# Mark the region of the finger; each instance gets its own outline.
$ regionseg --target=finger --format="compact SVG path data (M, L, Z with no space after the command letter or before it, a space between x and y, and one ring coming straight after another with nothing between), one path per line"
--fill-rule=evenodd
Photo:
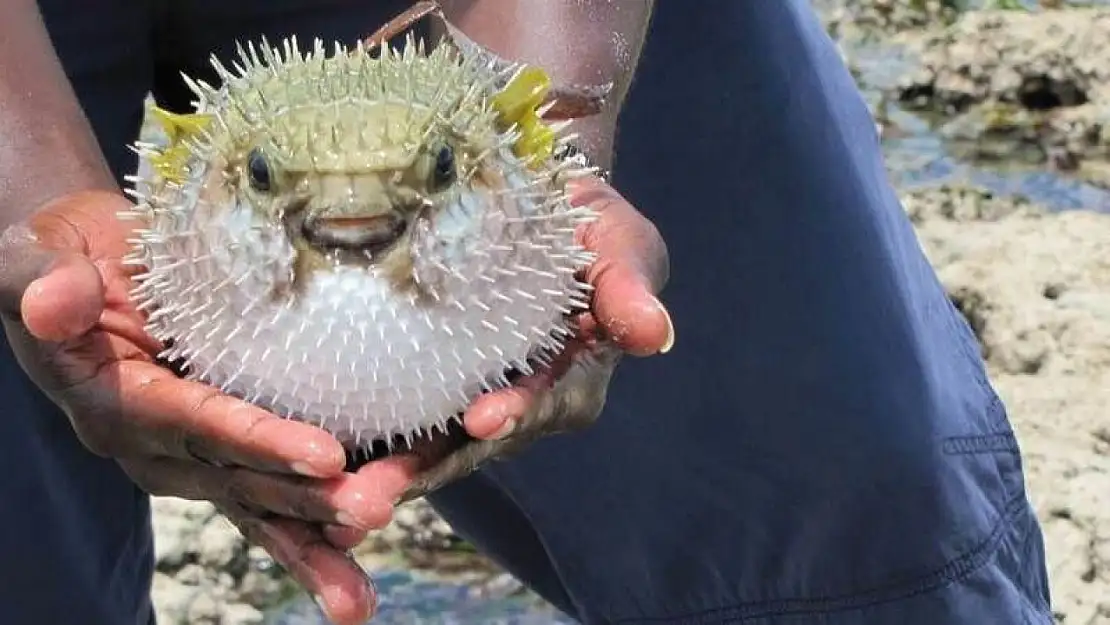
M334 524L327 524L323 526L323 535L332 546L342 551L350 551L362 543L367 538L368 532L360 529Z
M332 435L315 426L279 417L258 407L225 394L208 385L181 379L154 363L126 360L105 364L94 378L65 390L64 397L68 405L94 408L94 418L119 422L124 428L104 426L110 433L102 443L105 456L133 456L137 451L192 461L199 455L210 461L251 468L265 472L288 473L321 478L334 477L343 474L345 455L342 446Z
M101 316L104 309L104 290L99 271L87 258L76 254L67 253L56 256L49 265L44 275L30 282L23 295L20 310L23 323L33 336L43 341L60 342L76 338L91 329Z
M410 454L398 454L377 460L373 460L361 466L354 475L363 491L364 496L375 501L387 501L391 504L395 503L400 494L417 475L422 468L422 460L417 456Z
M511 435L534 400L534 392L525 386L515 385L512 387L484 394L474 400L464 413L463 420L464 428L469 435L480 440L501 440Z
M121 465L136 484L145 491L156 496L174 496L194 500L218 500L235 502L253 510L261 510L281 516L310 522L336 524L363 530L380 529L388 525L392 518L394 503L416 474L417 465L412 458L386 459L368 466L356 474L346 474L327 480L319 480L265 473L241 468L223 468L170 458L158 458L144 461L121 461Z
M511 387L484 394L475 399L463 414L464 428L469 435L480 440L500 440L508 437L515 431L524 417L533 407L542 393L550 389L569 367L571 363L584 346L576 342L570 342L550 366L542 368L532 375L523 377L515 381Z
M599 257L586 271L586 279L595 289L593 308L594 315L610 339L629 353L643 356L670 351L674 341L674 328L669 313L656 296L666 282L669 270L666 247L655 227L614 190L600 182L578 182L574 188L573 197L576 204L587 204L599 214L598 219L583 226L579 231L580 243Z
M607 257L602 257L588 270L588 279L595 289L593 313L605 336L627 352L637 356L647 356L671 351L675 340L675 332L670 314L658 298L650 292L638 273L631 269L629 265Z
M408 455L397 455L367 463L354 473L348 473L321 483L315 483L296 498L297 493L265 488L262 482L244 498L255 505L272 511L283 516L327 523L360 531L363 535L348 533L344 538L361 541L366 531L385 528L392 520L394 508L401 495L416 478L421 467L419 458ZM263 473L254 476L268 477Z
M377 595L371 578L352 557L328 543L320 531L305 523L287 519L262 520L255 517L228 514L229 518L249 541L264 548L314 599L331 623L338 625L363 625L372 618L377 606Z
M550 392L555 379L551 371L544 371L517 381L513 387L484 395L475 401L463 417L470 435L479 440L469 442L460 448L449 448L442 450L403 494L402 501L408 501L422 496L466 475L491 458L518 449L529 439L549 431L551 422L560 412L556 393ZM485 412L506 413L514 426L506 436L486 435L482 432L473 432L473 424L480 423ZM557 426L554 430L565 429Z
M221 496L246 504L251 508L265 510L279 516L315 523L330 523L365 530L382 528L391 520L392 506L390 501L371 501L362 495L354 477L345 475L325 481L307 480L239 469L233 472L224 485L212 484L208 486L218 489Z

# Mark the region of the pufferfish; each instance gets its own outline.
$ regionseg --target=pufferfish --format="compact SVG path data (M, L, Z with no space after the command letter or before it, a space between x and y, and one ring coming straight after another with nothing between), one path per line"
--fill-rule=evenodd
M566 183L594 171L582 161L557 155L575 135L564 132L567 122L545 124L543 100L550 81L540 68L520 65L497 66L451 45L427 46L410 36L400 48L338 45L328 55L322 41L303 53L294 37L281 43L241 46L231 69L213 57L220 86L184 77L196 97L194 113L179 115L155 109L169 135L166 144L136 143L141 173L133 178L135 209L121 216L140 221L129 263L142 266L131 296L147 317L149 334L168 345L161 358L180 364L184 374L281 415L318 425L352 446L406 443L448 428L477 395L509 385L511 375L547 365L573 331L568 316L588 306L589 288L578 276L595 258L575 241L576 227L597 217L589 208L571 205Z

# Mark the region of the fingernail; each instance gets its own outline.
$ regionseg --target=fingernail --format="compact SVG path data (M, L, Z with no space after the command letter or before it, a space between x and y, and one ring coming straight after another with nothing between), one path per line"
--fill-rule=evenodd
M667 335L664 343L658 352L661 354L666 354L673 348L675 341L675 330L672 319L667 309L658 298L654 298L658 307L663 314L667 325Z
M299 461L291 464L291 468L298 474L309 477L322 477L319 472L314 469L309 463Z
M492 440L501 440L509 436L515 429L517 425L516 419L508 418L496 432L491 437Z
M355 557L352 552L346 552L346 556L349 562L361 572L363 576L367 598L368 613L364 616L366 620L371 620L376 615L378 608L378 598L377 589L369 571L360 564Z
M307 477L324 478L335 477L343 471L347 463L347 458L341 445L334 439L326 441L314 437L306 441L299 454L300 458L291 462L289 467L296 473Z
M336 515L336 520L338 524L351 528L363 529L365 525L358 522L353 515L345 511L339 511Z

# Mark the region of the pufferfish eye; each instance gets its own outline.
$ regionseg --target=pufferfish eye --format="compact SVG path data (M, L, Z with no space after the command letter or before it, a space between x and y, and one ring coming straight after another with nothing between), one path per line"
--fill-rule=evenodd
M250 185L254 190L262 192L270 190L272 185L270 166L260 149L256 148L249 153L247 161L247 172Z
M456 162L454 150L450 145L443 145L436 154L434 166L432 172L432 185L436 188L442 188L454 182L456 174Z

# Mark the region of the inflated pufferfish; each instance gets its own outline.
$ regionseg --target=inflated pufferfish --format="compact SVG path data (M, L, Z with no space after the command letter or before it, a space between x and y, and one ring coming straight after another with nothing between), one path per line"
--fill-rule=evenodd
M130 262L144 266L132 295L148 317L148 332L169 346L162 357L182 363L187 375L285 416L318 424L353 446L386 440L389 445L446 428L479 393L508 385L510 371L530 372L559 349L570 332L566 315L587 305L589 288L575 277L593 258L575 242L575 226L594 217L589 209L570 205L565 182L594 170L573 158L558 158L565 123L547 124L543 119L550 85L541 69L508 64L460 45L457 37L429 50L409 36L400 50L369 44L327 53L321 41L303 53L295 40L243 47L231 70L214 57L220 87L185 78L198 99L195 113L182 116L155 109L169 133L167 145L137 144L144 173L134 179L137 208L125 217L142 220Z

